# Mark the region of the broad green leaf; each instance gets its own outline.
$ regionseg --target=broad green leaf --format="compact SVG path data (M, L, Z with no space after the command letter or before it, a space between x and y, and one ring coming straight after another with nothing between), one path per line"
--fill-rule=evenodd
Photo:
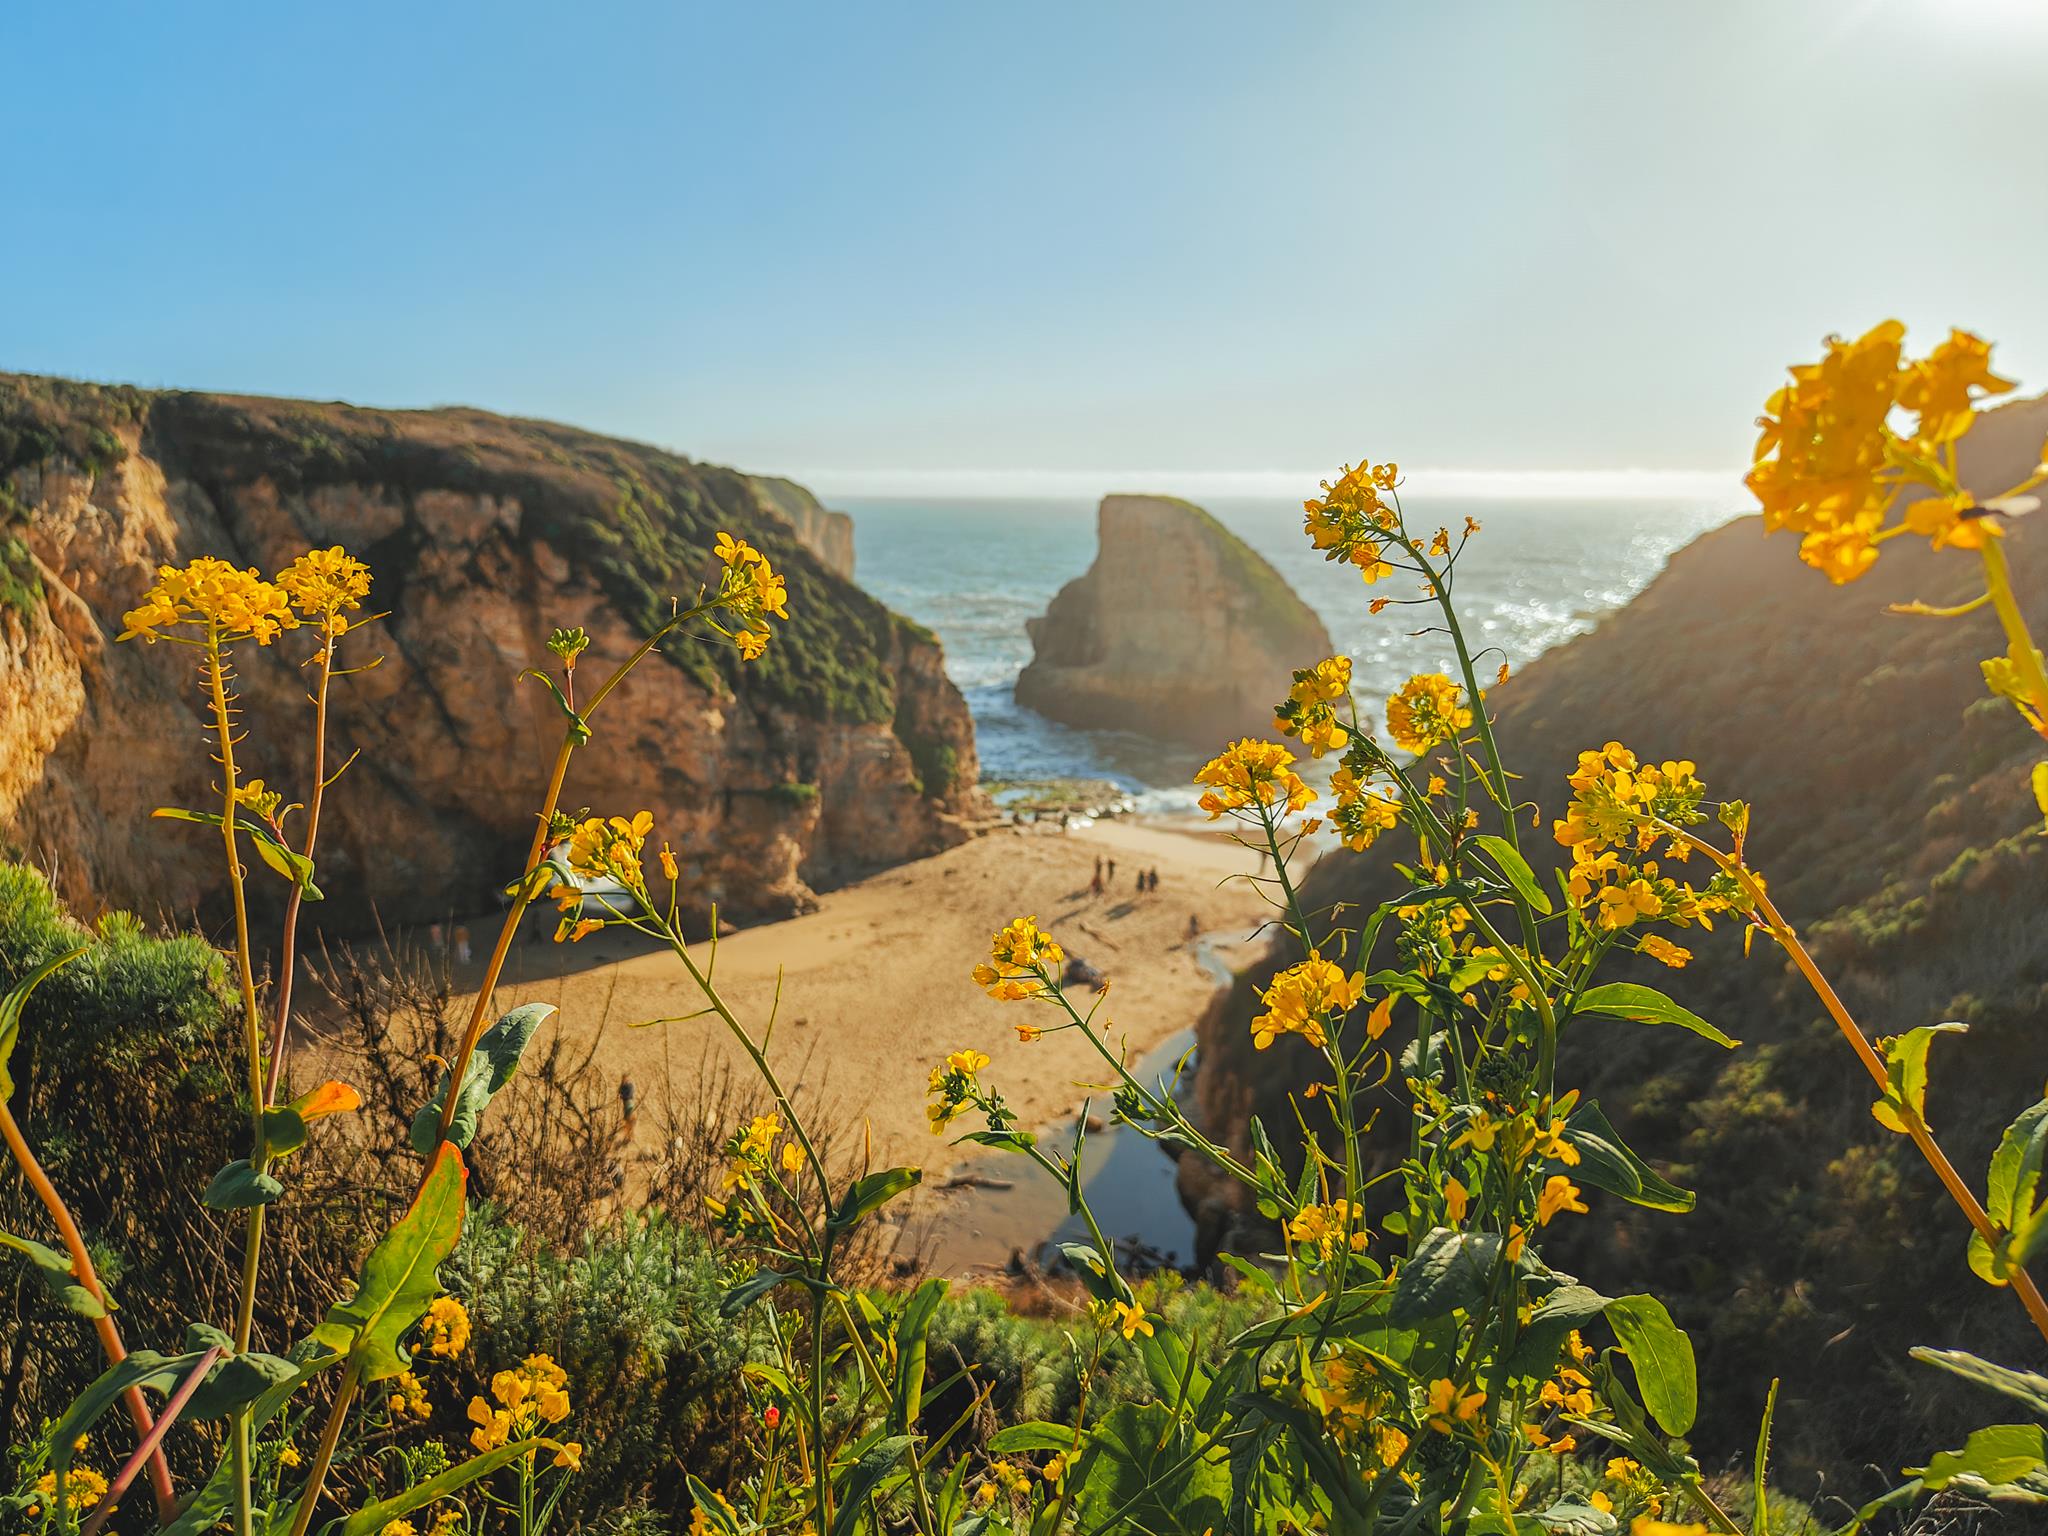
M189 1498L178 1518L159 1532L159 1536L201 1536L227 1519L233 1504L232 1457L222 1454L207 1482ZM294 1375L266 1391L257 1401L251 1413L251 1434L258 1433L276 1417L298 1387L318 1373L339 1363L340 1355L324 1354L296 1366ZM289 1530L289 1513L295 1513L296 1503L286 1507L285 1524Z
M1365 1271L1365 1261L1353 1259L1352 1274L1360 1276L1360 1289L1350 1290L1331 1303L1326 1292L1323 1302L1309 1307L1295 1307L1246 1329L1230 1341L1232 1351L1248 1350L1255 1353L1292 1338L1311 1336L1334 1338L1351 1338L1393 1331L1389 1316L1389 1292L1379 1285L1366 1286L1365 1280L1378 1280L1377 1266Z
M849 1187L829 1223L836 1229L846 1230L897 1196L918 1185L922 1179L922 1170L915 1167L898 1167L858 1178Z
M1036 1136L1026 1131L1013 1129L1001 1131L977 1131L964 1134L955 1141L981 1145L1004 1150L1022 1152L1037 1144Z
M0 996L0 1103L12 1098L14 1084L8 1070L8 1064L18 1039L21 1016L32 994L49 976L86 952L87 946L80 947L47 959Z
M2015 1267L2025 1263L2025 1254L2039 1242L2044 1213L2035 1206L2044 1163L2048 1158L2048 1099L2024 1110L2006 1131L1990 1163L1985 1206L1988 1216L2008 1235L1995 1252L1973 1231L1969 1244L1969 1261L1973 1271L1990 1284L2004 1285Z
M1618 1195L1629 1202L1653 1209L1685 1214L1695 1207L1696 1195L1665 1180L1624 1143L1595 1101L1588 1101L1571 1114L1567 1138L1582 1157L1570 1172L1574 1181Z
M1120 1402L1089 1429L1085 1471L1071 1474L1081 1485L1075 1490L1083 1530L1146 1531L1158 1536L1199 1536L1222 1527L1230 1491L1228 1470L1212 1456L1206 1455L1163 1403Z
M1654 988L1632 983L1610 983L1589 989L1578 998L1574 1011L1603 1013L1651 1024L1676 1024L1724 1048L1733 1048L1740 1043Z
M464 1078L445 1137L459 1149L466 1149L472 1142L490 1100L516 1075L524 1050L540 1024L556 1011L552 1004L528 1003L510 1010L480 1036L464 1070ZM449 1088L449 1073L444 1071L433 1099L416 1113L410 1129L411 1146L423 1157L432 1154Z
M473 1457L391 1497L362 1507L330 1529L334 1536L370 1536L415 1511L454 1493L532 1452L561 1450L561 1442L543 1437L535 1437L502 1445Z
M68 1255L31 1240L0 1231L0 1246L13 1248L27 1258L57 1302L72 1314L85 1319L96 1319L107 1315L108 1308L78 1280Z
M1965 1352L1916 1347L1908 1351L1914 1359L1951 1372L1977 1384L2020 1401L2031 1411L2048 1420L2048 1377L2003 1367Z
M208 1208L218 1211L240 1210L272 1203L284 1194L284 1184L271 1174L257 1171L247 1158L227 1164L214 1177L203 1195L203 1202Z
M1576 1501L1560 1501L1533 1515L1537 1525L1554 1536L1609 1536L1620 1528L1613 1514Z
M894 1330L896 1362L888 1420L889 1432L901 1434L917 1427L923 1401L929 1327L938 1307L949 1290L948 1282L942 1278L927 1279L911 1292L899 1311Z
M1608 1303L1604 1315L1629 1355L1646 1409L1668 1435L1683 1435L1691 1429L1697 1410L1696 1367L1689 1337L1675 1325L1663 1303L1648 1294L1620 1297Z
M1517 1341L1506 1366L1504 1380L1518 1377L1543 1378L1552 1374L1572 1330L1580 1328L1601 1315L1609 1304L1609 1299L1585 1286L1573 1284L1558 1287L1539 1303Z
M1884 1097L1872 1106L1872 1113L1881 1125L1900 1134L1907 1134L1909 1121L1925 1128L1925 1096L1927 1084L1927 1051L1937 1033L1966 1033L1967 1025L1956 1022L1920 1026L1883 1042L1888 1080Z
M2048 1431L2038 1424L1990 1426L1971 1433L1961 1450L1936 1453L1925 1468L1907 1468L1909 1475L1917 1475L1926 1489L1933 1492L1957 1484L1985 1497L2032 1503L2048 1503Z
M411 1357L401 1342L439 1292L437 1268L455 1248L464 1218L467 1175L460 1150L444 1142L432 1161L413 1204L367 1256L355 1296L332 1307L311 1335L325 1349L348 1356L366 1383L389 1379L407 1368Z
M1469 840L1485 850L1517 893L1530 908L1540 914L1549 914L1553 909L1551 901L1543 891L1528 863L1514 846L1505 839L1493 834L1479 834Z
M1107 1259L1088 1243L1062 1242L1058 1249L1072 1267L1076 1277L1096 1301L1111 1302L1126 1299L1123 1285Z
M1471 1307L1485 1295L1500 1254L1502 1240L1498 1234L1471 1233L1436 1227L1423 1237L1411 1258L1398 1270L1388 1320L1398 1326L1410 1325Z
M188 1401L182 1416L196 1421L225 1417L246 1405L257 1401L273 1389L293 1380L300 1369L294 1362L275 1355L259 1352L247 1352L218 1363Z
M833 1536L850 1536L865 1517L868 1499L891 1473L914 1441L912 1435L900 1434L881 1439L860 1456L838 1492L838 1508L831 1526Z

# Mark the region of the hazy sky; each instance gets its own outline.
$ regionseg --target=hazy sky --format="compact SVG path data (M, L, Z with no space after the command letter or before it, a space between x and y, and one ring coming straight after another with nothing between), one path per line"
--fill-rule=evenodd
M0 369L399 405L461 402L575 422L844 491L1031 473L1088 483L1114 471L1316 471L1365 454L1447 469L1721 469L1743 460L1755 411L1784 361L1893 312L1926 337L1955 322L1994 336L2008 369L2048 389L2048 3L2035 0L1810 0L1477 4L894 4L292 4L10 4L0 16Z

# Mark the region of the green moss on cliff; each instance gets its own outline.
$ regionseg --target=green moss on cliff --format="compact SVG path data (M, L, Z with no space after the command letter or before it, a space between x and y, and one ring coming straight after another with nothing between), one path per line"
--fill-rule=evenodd
M0 475L59 456L96 472L122 457L116 428L143 425L145 449L215 493L266 478L285 492L346 484L381 486L403 497L436 489L516 500L521 537L542 541L592 575L633 625L649 631L671 612L671 599L692 600L713 569L712 545L720 528L745 532L788 577L790 618L763 659L742 670L735 652L696 646L673 648L667 659L702 685L832 721L882 723L895 718L893 663L902 640L886 607L824 569L786 526L762 513L773 502L749 476L652 448L549 423L506 418L468 409L398 412L323 403L140 390L0 374ZM399 596L418 535L400 531L383 550L369 551L387 599Z

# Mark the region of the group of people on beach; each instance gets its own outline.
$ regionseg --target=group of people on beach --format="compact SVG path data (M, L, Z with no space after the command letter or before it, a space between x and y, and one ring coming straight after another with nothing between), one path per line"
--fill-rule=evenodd
M1098 855L1095 860L1090 890L1094 896L1100 897L1112 886L1116 878L1117 864L1113 857L1108 858ZM1135 891L1141 895L1159 891L1160 878L1157 867L1146 870L1140 870L1135 877Z

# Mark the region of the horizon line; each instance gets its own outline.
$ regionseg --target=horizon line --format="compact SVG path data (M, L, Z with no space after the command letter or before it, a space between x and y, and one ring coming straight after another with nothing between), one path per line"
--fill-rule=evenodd
M965 470L813 469L782 472L824 500L899 497L913 499L1098 498L1111 494L1168 494L1195 500L1210 497L1299 500L1313 493L1329 472L1145 470ZM1496 499L1533 501L1667 499L1738 504L1746 497L1740 473L1689 469L1492 470L1428 468L1402 472L1405 491L1454 499Z

